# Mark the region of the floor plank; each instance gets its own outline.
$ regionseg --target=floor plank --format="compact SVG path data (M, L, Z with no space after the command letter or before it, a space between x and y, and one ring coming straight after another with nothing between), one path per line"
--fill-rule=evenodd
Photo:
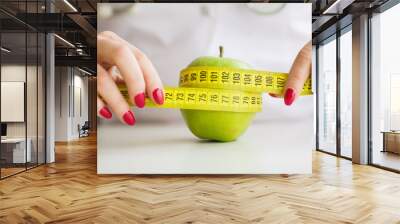
M93 136L69 143L56 143L56 163L42 166L0 181L0 223L212 223L400 223L400 175L369 166L353 165L351 162L318 152L313 154L313 175L226 175L222 176L200 175L143 176L121 175L108 175L100 176L96 174L96 138Z
M386 167L388 167L396 170L400 170L400 154L398 154L390 152L384 152L376 150L375 150L373 154L373 163L379 165Z

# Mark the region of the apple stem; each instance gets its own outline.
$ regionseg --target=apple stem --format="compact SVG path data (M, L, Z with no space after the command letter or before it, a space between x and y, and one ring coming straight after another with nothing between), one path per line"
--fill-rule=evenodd
M221 57L222 59L224 51L223 46L219 46L219 57Z

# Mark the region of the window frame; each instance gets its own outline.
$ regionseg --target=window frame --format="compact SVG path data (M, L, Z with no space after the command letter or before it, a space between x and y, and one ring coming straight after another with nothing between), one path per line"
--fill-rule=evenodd
M316 151L322 152L328 154L349 160L351 161L353 158L342 155L341 151L341 119L340 114L341 110L340 106L341 102L340 94L341 92L340 88L341 82L341 67L340 62L341 58L340 51L340 40L341 36L347 33L352 31L352 23L347 24L347 25L328 37L320 41L316 45L316 70L315 68L316 74ZM319 105L320 101L319 96L319 81L320 83L319 76L320 78L319 71L319 52L318 50L322 44L326 44L332 41L336 41L336 59L335 64L336 62L336 152L334 153L324 150L319 147L319 121L320 123L319 114L320 114Z
M25 72L24 115L25 124L24 125L25 133L24 137L25 141L25 164L24 169L5 176L3 176L2 169L0 165L0 181L29 170L38 167L47 163L47 90L47 43L48 45L47 36L47 32L44 32L33 27L13 16L6 10L2 9L0 4L0 10L10 16L10 18L23 24L24 29L22 30L14 31L25 35ZM43 162L39 162L39 145L37 140L36 151L36 162L32 165L28 166L27 157L27 151L28 127L27 104L27 86L28 78L27 80L28 70L28 33L36 34L36 58L35 62L36 68L36 92L33 94L36 94L36 123L36 136L33 138L39 139L39 119L43 122L43 139L42 152L45 152L42 156ZM40 52L44 55L41 55L44 61L41 73L42 77L43 91L42 96L44 97L42 100L43 117L39 118L38 109L39 111L39 84L38 77L39 73L38 69L39 63L39 41L41 42L43 48ZM10 33L7 31L0 30L0 47L2 44L2 33ZM1 81L2 54L0 52L0 83ZM36 10L38 13L39 7L38 9L39 0L36 0L32 2L36 4ZM27 0L21 2L25 3L25 17L27 14ZM39 38L39 34L44 34L40 40ZM0 145L0 159L1 157L1 143ZM46 7L46 12L48 11L48 7ZM2 109L0 104L0 111ZM1 114L0 117L0 124L1 120ZM1 91L1 84L0 89Z
M367 89L368 95L368 109L367 113L368 119L368 151L367 155L368 165L379 168L385 170L397 173L400 173L400 170L378 164L373 162L373 152L374 154L373 145L373 132L372 121L373 117L372 108L372 96L373 92L372 83L372 75L373 77L372 71L373 71L372 67L373 61L372 62L373 54L372 46L373 38L372 31L373 33L372 20L374 15L383 13L388 10L400 3L400 0L389 0L378 7L368 11L368 18L367 22L368 26L367 36L368 42L368 67L367 71L368 83Z

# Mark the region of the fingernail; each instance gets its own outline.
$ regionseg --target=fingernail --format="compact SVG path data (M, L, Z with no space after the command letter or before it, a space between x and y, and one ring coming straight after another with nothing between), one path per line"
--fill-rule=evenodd
M276 94L270 93L268 94L272 97L278 97L278 95Z
M156 102L156 103L160 105L164 103L164 95L162 90L158 88L156 88L153 92L153 97Z
M133 114L132 111L128 111L124 113L123 118L123 119L126 123L127 124L133 126L135 123L135 119Z
M290 88L288 88L285 93L284 100L285 104L288 106L290 106L293 102L295 98L296 95L294 89Z
M112 118L112 114L108 108L107 107L103 107L99 112L100 115L107 119L111 119Z
M145 105L145 94L143 93L139 93L141 94L137 94L134 98L135 104L138 108L143 108Z

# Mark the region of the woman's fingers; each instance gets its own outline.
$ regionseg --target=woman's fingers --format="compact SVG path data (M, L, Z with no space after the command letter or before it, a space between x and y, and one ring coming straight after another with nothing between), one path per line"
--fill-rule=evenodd
M297 56L293 64L289 73L289 76L284 89L284 101L287 106L291 105L301 92L305 82L309 76L311 71L311 65L312 49L311 42L308 42L300 51Z
M146 92L149 97L157 104L163 104L164 100L163 86L159 75L154 66L145 54L137 48L126 41L114 33L110 31L105 31L99 34L105 36L122 43L129 47L134 55L139 65L142 70L146 86Z
M98 116L102 117L106 119L110 119L112 118L112 114L110 110L106 107L104 102L103 102L99 96L97 96L97 112Z
M145 95L144 96L145 88L145 83L142 71L134 55L129 46L119 41L100 35L99 35L97 39L98 48L97 59L100 64L104 64L103 63L116 66L120 72L126 84L131 101L138 107L143 107L144 103ZM114 82L111 78L111 82L115 83Z
M130 109L128 104L123 97L114 81L108 73L102 66L98 64L97 67L98 78L97 81L97 90L99 95L110 108L118 117L121 121L129 125L135 125L135 120L133 112Z
M150 96L154 103L161 105L164 103L164 97L163 86L158 74L151 62L147 58L147 57L143 55L139 60L140 62L141 67L143 70L144 77L146 85L146 91L148 96Z

